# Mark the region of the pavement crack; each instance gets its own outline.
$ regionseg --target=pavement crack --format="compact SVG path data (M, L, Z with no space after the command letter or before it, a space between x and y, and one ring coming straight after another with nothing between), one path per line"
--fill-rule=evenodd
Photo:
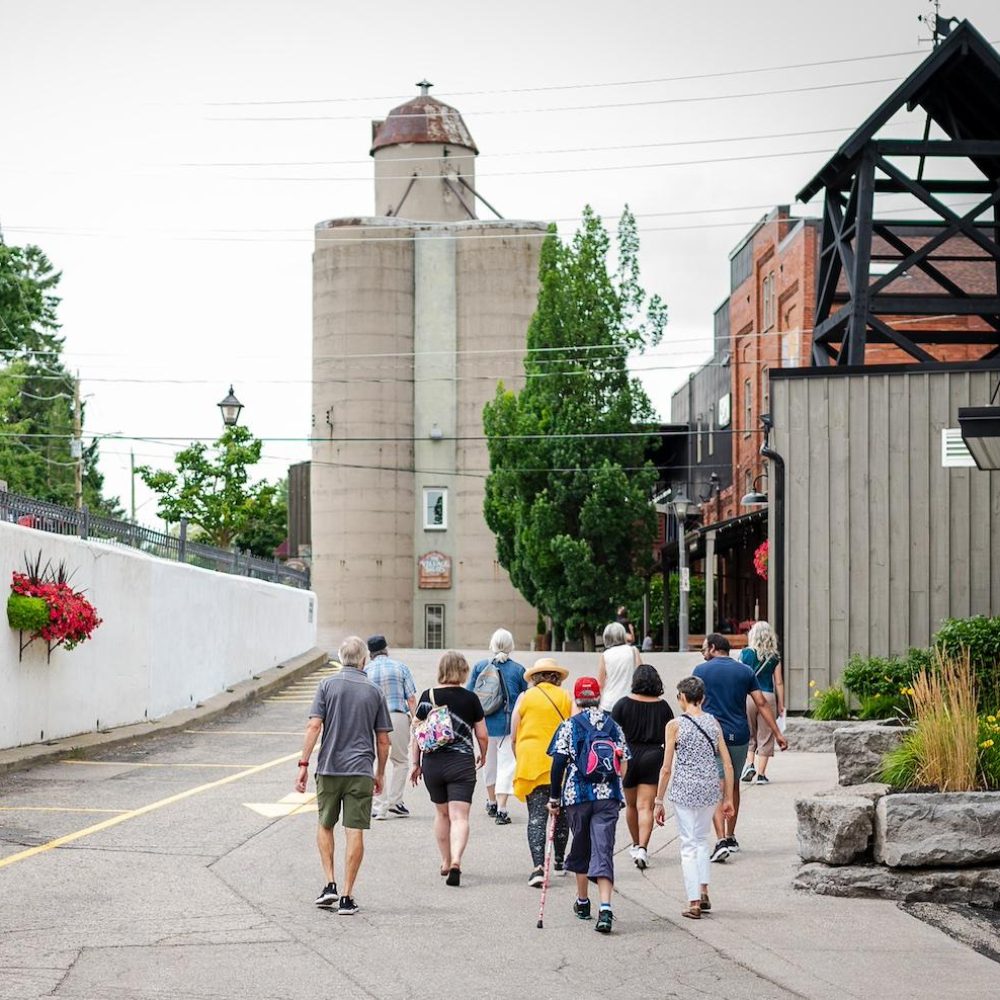
M85 948L81 947L77 951L63 974L47 995L50 996L55 996L66 981L84 952Z

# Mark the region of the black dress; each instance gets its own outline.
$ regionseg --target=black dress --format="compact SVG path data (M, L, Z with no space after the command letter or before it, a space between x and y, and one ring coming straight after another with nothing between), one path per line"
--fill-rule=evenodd
M670 707L663 699L653 702L639 701L627 696L617 702L610 713L622 729L633 755L624 778L623 787L634 788L641 784L658 785L660 770L663 764L665 726L674 717Z

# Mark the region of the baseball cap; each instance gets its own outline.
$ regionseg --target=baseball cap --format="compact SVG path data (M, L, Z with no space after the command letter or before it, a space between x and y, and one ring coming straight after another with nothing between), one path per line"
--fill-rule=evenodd
M577 680L574 685L574 700L579 701L598 700L600 697L600 685L596 678L590 677L582 677Z

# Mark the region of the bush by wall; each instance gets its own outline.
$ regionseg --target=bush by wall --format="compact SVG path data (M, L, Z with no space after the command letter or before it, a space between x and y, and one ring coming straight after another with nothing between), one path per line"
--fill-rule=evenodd
M933 642L945 655L958 656L967 650L976 680L981 705L990 710L1000 708L1000 617L989 617L980 615L968 618L947 620L933 638Z
M932 655L929 650L911 648L906 656L884 657L863 657L857 654L851 657L843 672L842 679L844 687L862 702L876 697L898 700L912 684L918 674L931 666Z

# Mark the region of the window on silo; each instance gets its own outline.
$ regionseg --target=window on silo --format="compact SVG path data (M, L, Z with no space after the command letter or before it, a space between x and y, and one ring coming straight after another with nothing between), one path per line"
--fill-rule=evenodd
M425 530L447 530L447 489L440 487L424 487L423 492L423 526Z

